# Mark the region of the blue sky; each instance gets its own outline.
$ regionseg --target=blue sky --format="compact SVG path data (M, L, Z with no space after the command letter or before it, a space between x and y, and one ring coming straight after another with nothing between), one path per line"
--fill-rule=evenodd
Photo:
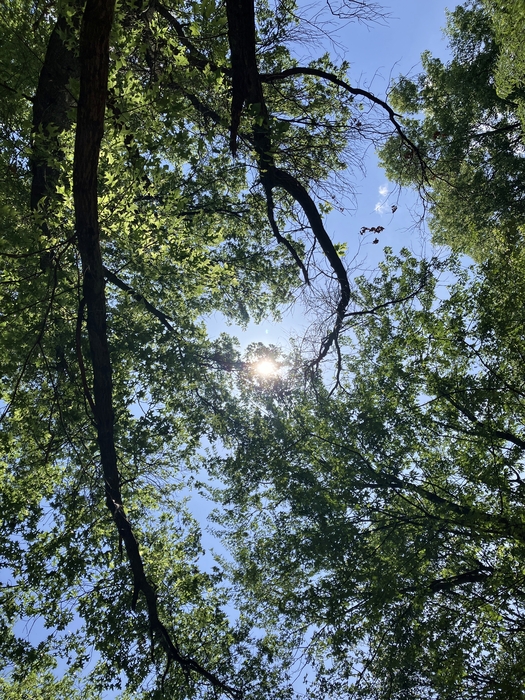
M446 22L447 3L437 0L405 0L385 9L390 15L383 23L365 26L354 23L341 30L341 42L346 50L343 55L351 64L350 77L355 84L368 90L386 100L390 83L400 75L415 75L421 70L420 55L426 50L443 59L448 55L446 39L441 31ZM417 208L416 199L407 192L400 199L392 198L394 188L377 165L377 157L371 148L366 161L366 174L356 178L357 206L355 211L343 217L334 214L327 223L329 233L338 239L343 236L351 251L356 250L361 226L386 226L380 237L381 241L376 247L369 241L361 252L367 261L367 265L374 265L382 256L382 249L386 244L396 248L406 245L412 246L418 252L420 232L412 231ZM395 203L399 206L395 216L391 216L391 205Z
M350 78L353 85L369 90L382 99L386 99L389 85L398 75L413 75L421 70L420 56L426 50L443 59L448 58L447 43L442 31L446 23L446 9L453 9L456 5L437 0L403 0L384 7L385 19L372 23L337 21L330 13L326 2L299 1L299 14L317 24L320 20L328 22L324 36L318 36L309 47L306 43L297 45L296 55L304 63L329 51L335 62L346 60L350 63ZM361 271L373 271L383 256L383 248L389 245L395 251L407 246L418 256L430 255L432 248L423 228L414 225L420 212L416 195L405 191L399 195L378 166L374 148L370 145L364 163L364 172L356 170L350 178L354 192L344 213L334 210L325 221L327 230L334 242L345 242L348 247L347 259ZM246 332L236 327L225 328L219 315L209 319L209 328L212 336L224 330L238 336L243 347L252 342L273 343L286 346L291 336L299 337L307 332L309 321L299 304L285 315L281 324L272 323L270 319L259 325L251 324ZM371 243L375 236L361 237L359 232L362 227L380 226L384 227L379 244ZM392 203L399 207L393 217L391 211Z
M358 22L331 22L331 35L311 46L299 45L297 53L304 63L328 51L337 60L347 60L350 64L350 78L353 85L369 90L382 99L387 99L389 84L400 75L416 75L421 69L420 55L427 50L444 60L448 57L447 42L442 31L446 23L446 10L456 7L439 0L403 0L383 10L390 15L382 21L366 25ZM414 223L421 211L415 194L411 192L396 192L378 164L374 149L370 146L364 164L364 172L355 171L352 183L355 194L352 205L344 213L334 210L325 221L327 231L335 242L344 242L348 245L347 261L353 259L358 273L372 273L384 256L383 248L388 245L396 251L408 246L417 256L431 255L432 247L424 228ZM284 315L281 324L268 319L259 325L250 324L246 332L236 326L225 326L222 317L217 314L211 318L208 326L212 337L223 331L238 336L243 349L250 343L259 342L287 347L291 338L299 339L307 334L311 319L300 304L296 304ZM203 522L213 505L194 494L189 508ZM300 2L300 15L315 18L324 3L317 1L313 3ZM363 227L384 226L385 230L379 236L381 242L375 246L372 242L376 235L361 237L359 231ZM204 533L203 545L221 552L222 546L209 534ZM394 203L399 207L393 216L391 207ZM322 19L329 20L329 13L323 12ZM208 563L213 559L208 556L203 560Z
M396 76L415 74L421 70L420 56L426 50L445 60L448 54L446 40L441 32L446 22L446 4L440 0L405 0L385 10L391 16L382 22L368 25L361 23L340 23L340 29L335 33L336 23L331 23L332 35L311 47L298 45L298 55L304 63L328 51L339 60L347 60L351 63L350 76L353 85L369 90L382 99L386 99L389 85ZM367 153L363 174L356 171L353 186L355 191L354 206L343 213L334 210L328 217L325 223L328 232L334 241L348 243L348 260L355 256L360 272L373 271L384 257L383 248L389 245L395 251L407 246L418 256L431 255L432 247L424 230L413 225L419 211L416 195L409 192L396 193L377 164L377 157L372 146ZM222 317L218 314L210 319L209 328L212 337L223 331L238 336L242 347L255 342L280 345L285 349L291 337L300 338L307 333L311 320L299 303L283 316L282 323L274 323L270 319L258 325L251 324L245 332L236 326L225 326ZM194 494L189 507L203 523L213 504ZM385 227L376 246L371 242L376 236L360 237L360 228L380 225ZM301 16L316 17L322 2L310 4L302 3ZM203 544L219 552L223 547L208 533L204 533ZM209 555L202 560L206 565L213 559ZM391 207L395 203L399 207L393 216ZM330 19L325 12L323 18Z

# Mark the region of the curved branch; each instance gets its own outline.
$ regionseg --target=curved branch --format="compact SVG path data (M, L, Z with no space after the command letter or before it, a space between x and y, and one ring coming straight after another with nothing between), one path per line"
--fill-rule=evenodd
M276 167L269 123L269 116L262 87L263 80L257 67L254 0L226 0L226 6L228 22L228 35L231 54L232 78L231 136L230 147L235 156L237 135L242 110L245 104L254 106L258 112L257 117L254 121L252 141L257 157L258 168L267 198L269 219L275 236L276 228L273 213L272 189L279 187L288 192L304 211L315 237L326 257L339 282L341 296L336 311L336 320L332 331L323 339L319 355L314 364L318 364L327 354L339 335L350 298L350 286L346 270L333 244L324 227L321 216L315 204L305 187L292 175ZM295 74L289 71L275 75L283 76ZM272 81L266 75L266 82Z
M285 246L289 251L303 274L305 282L308 286L309 282L309 276L306 267L293 246L288 239L285 238L280 232L275 220L274 211L274 205L272 191L271 187L266 187L267 209L267 214L272 230L277 241Z
M417 146L406 136L401 125L396 118L399 116L386 101L379 98L369 91L359 88L352 87L349 83L337 77L335 74L319 69L307 67L294 67L278 73L260 75L261 82L269 83L276 82L288 77L296 75L309 75L318 77L328 81L342 88L346 91L355 96L359 96L363 97L382 108L387 113L389 120L393 125L402 141L417 156L424 175L428 169L428 166L423 159Z
M135 291L132 287L122 280L114 273L106 267L104 265L103 269L106 279L117 287L131 296L135 300L144 304L144 307L154 316L159 319L164 326L171 332L175 330L171 324L172 319L163 312L154 306L141 294Z
M230 72L221 67L220 68L197 49L197 47L189 40L184 32L183 26L163 4L159 2L154 2L153 7L167 22L170 26L174 28L180 41L180 43L188 49L187 60L194 66L198 68L205 69L208 65L211 70L221 70L221 72L229 73Z
M320 352L315 364L319 363L328 353L332 345L339 335L350 299L350 285L347 272L325 228L320 214L313 200L308 192L295 177L282 170L276 168L268 175L275 186L280 187L290 194L301 207L306 215L313 233L337 278L340 287L341 295L336 310L336 320L332 331L323 339Z
M184 656L160 619L155 588L147 578L139 545L123 505L114 434L112 366L109 350L106 317L105 275L100 246L97 187L99 155L104 126L109 64L109 42L116 0L88 0L84 11L80 40L80 90L73 170L73 188L78 246L82 261L84 298L87 309L87 327L92 361L94 410L104 481L106 504L112 515L120 537L125 546L133 577L132 608L136 603L140 592L144 596L153 640L157 639L167 656L177 662L185 672L195 672L208 681L213 688L234 697L240 697L237 692L190 657Z

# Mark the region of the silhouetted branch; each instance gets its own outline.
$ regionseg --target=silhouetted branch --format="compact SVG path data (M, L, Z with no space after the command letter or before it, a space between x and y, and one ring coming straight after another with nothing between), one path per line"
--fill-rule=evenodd
M160 320L163 325L169 330L173 332L175 330L171 324L172 318L171 318L148 302L144 296L136 291L129 285L122 280L114 273L106 267L103 267L104 273L107 280L123 291L130 295L133 299L144 304L144 307L153 315Z
M386 101L379 98L369 91L359 88L352 87L350 84L331 73L320 69L307 67L294 67L278 73L268 74L261 74L260 78L262 82L269 83L276 82L295 75L309 75L318 77L328 81L342 88L346 91L355 96L360 96L379 106L387 113L389 120L393 125L403 143L417 156L421 166L424 176L428 170L428 166L422 157L418 148L406 135L401 125L396 118L399 116Z

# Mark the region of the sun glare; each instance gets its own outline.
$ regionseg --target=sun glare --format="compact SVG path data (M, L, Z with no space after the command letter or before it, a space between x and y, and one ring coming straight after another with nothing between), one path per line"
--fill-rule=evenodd
M254 368L254 372L260 376L265 377L269 377L274 375L277 371L277 367L276 363L269 359L265 359L260 361L255 364Z

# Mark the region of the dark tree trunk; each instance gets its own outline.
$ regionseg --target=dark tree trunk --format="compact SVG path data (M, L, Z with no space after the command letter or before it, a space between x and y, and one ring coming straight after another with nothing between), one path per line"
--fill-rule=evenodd
M32 180L30 206L34 212L43 198L54 194L60 172L49 163L53 159L60 159L60 150L57 137L72 126L71 111L74 107L75 101L69 87L71 79L79 76L78 56L67 46L67 39L71 33L71 29L63 17L59 17L50 37L33 104L33 151L31 160ZM54 127L54 133L50 137L50 126Z

